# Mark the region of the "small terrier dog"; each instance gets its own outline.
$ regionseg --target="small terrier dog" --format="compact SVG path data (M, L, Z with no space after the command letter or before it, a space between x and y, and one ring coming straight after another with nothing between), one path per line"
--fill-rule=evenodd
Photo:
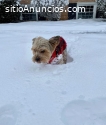
M32 41L33 41L32 43L32 47L31 49L33 53L32 61L35 62L40 63L55 64L66 64L67 62L67 45L65 40L60 36L55 36L49 39L49 40L42 37L33 38Z

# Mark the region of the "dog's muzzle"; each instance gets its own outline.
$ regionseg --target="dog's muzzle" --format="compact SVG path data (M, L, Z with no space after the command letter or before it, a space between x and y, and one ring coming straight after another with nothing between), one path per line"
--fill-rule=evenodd
M40 58L38 57L37 56L35 60L38 62L40 62Z

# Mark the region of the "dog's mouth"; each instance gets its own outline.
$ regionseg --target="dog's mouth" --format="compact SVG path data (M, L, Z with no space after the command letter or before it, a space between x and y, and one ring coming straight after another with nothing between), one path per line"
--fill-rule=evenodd
M36 61L37 63L41 63L41 61Z
M32 62L37 63L43 63L41 61L37 61L35 60Z
M34 62L39 63L41 63L41 60L36 60L36 58Z

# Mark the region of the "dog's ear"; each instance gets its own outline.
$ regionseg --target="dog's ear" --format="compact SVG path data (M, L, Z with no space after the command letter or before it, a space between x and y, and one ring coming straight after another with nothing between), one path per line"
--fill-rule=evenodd
M60 40L60 36L55 36L49 39L49 43L51 44L53 48L57 46L59 44Z
M32 41L32 45L33 45L36 39L37 38L33 38Z

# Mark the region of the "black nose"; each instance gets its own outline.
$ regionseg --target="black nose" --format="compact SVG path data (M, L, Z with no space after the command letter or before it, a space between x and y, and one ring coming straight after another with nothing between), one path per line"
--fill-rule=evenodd
M40 58L38 57L36 57L36 61L39 62L40 60Z

